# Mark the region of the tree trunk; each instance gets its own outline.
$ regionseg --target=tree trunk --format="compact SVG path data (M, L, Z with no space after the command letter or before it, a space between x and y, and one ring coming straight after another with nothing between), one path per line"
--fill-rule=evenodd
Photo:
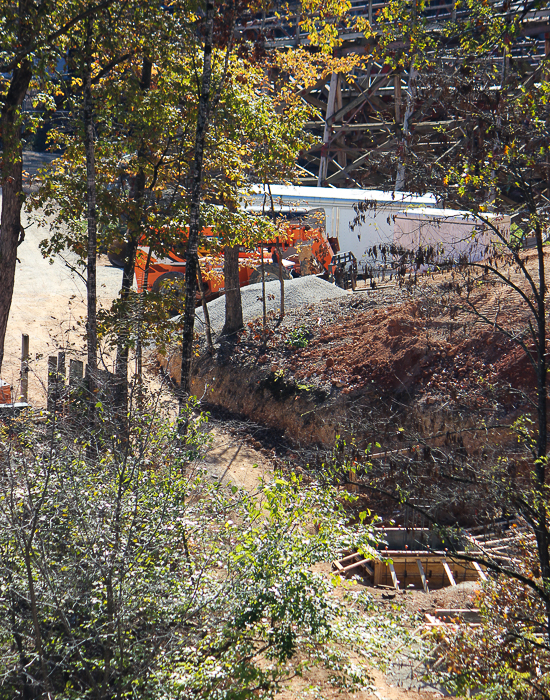
M537 401L538 429L535 467L537 498L539 502L537 507L538 517L534 529L537 542L537 547L542 579L547 586L550 581L550 537L547 512L547 504L546 465L548 436L547 429L547 399L546 324L546 308L545 299L546 293L544 243L541 225L537 223L535 227L535 233L538 261L537 338ZM547 636L550 643L550 600L546 599L546 608Z
M262 342L265 348L267 337L267 308L266 299L265 276L264 253L263 243L261 243L261 269L262 291Z
M87 55L84 79L84 100L83 109L84 131L84 143L86 159L87 232L87 355L91 413L93 413L94 395L96 387L98 366L97 359L98 342L97 335L97 235L96 184L94 132L93 119L93 102L91 84L92 73L91 58L91 21L88 19L86 46Z
M138 386L138 402L142 409L144 397L143 393L142 370L142 350L143 330L145 303L145 297L147 293L150 267L152 254L152 249L150 246L145 265L142 290L139 296L138 307L136 350L136 370Z
M186 399L189 394L191 362L192 358L195 312L195 296L197 287L198 247L200 228L200 217L204 151L207 129L212 76L213 21L214 9L214 0L207 0L205 16L205 34L203 56L203 70L197 120L193 166L190 179L190 207L189 234L186 257L185 296L185 304L182 335L181 376L179 396L179 416L183 419ZM180 424L180 430L185 430L185 424L183 420Z
M205 332L208 350L212 355L214 351L211 330L210 319L202 279L202 272L200 264L198 260L197 267L197 278L201 299L201 303L204 316Z
M399 148L400 163L398 169L394 190L396 192L402 191L405 186L406 174L406 152L411 132L410 125L410 121L415 108L416 96L416 90L417 70L415 66L415 57L413 56L410 66L409 73L407 101L406 111L404 117L401 141Z
M222 331L222 335L231 335L237 332L243 328L243 321L238 262L239 260L239 246L226 246L224 250L224 269L225 291L225 323Z
M128 410L128 373L130 338L130 331L132 324L129 302L134 279L135 257L142 232L142 228L146 174L140 163L133 190L132 197L134 204L133 214L128 220L127 253L123 269L123 275L120 296L121 304L120 308L121 312L117 342L116 371L116 407L122 417L126 417ZM142 71L140 83L140 88L143 94L151 88L152 64L150 60L145 57L142 64ZM143 146L137 151L138 163L142 162L145 157Z
M26 60L14 70L3 105L1 116L1 134L3 143L2 162L2 204L0 238L0 371L3 363L5 337L13 293L18 246L22 229L21 222L21 210L23 201L22 188L22 174L23 170L20 116L20 109L26 94L32 75L32 64Z
M284 283L283 270L282 255L282 251L280 246L279 237L277 237L276 242L277 243L276 247L278 259L278 269L280 285L280 318L284 318L285 314L285 304Z
M121 417L126 417L128 406L128 371L130 336L130 332L132 324L131 313L129 306L130 295L133 283L135 260L137 248L137 238L130 236L127 248L128 252L124 267L120 297L120 307L119 328L117 340L117 351L115 367L116 383L115 406Z

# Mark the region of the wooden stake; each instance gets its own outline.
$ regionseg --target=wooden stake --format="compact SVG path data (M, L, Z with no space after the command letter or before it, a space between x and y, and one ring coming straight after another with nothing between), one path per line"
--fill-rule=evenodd
M69 369L69 385L73 389L82 384L83 377L84 371L83 362L78 360L71 359Z
M49 356L48 361L48 378L47 401L47 409L50 413L54 411L57 400L57 357L53 356Z
M66 357L64 351L60 351L58 354L57 371L58 381L64 383L66 374Z
M443 567L451 586L456 586L456 582L455 581L451 570L449 566L446 561L442 562Z
M27 402L28 398L28 376L29 368L28 364L29 356L29 334L22 334L21 366L21 397L23 401Z
M417 559L416 561L422 582L423 587L425 592L429 594L429 590L428 585L423 567L420 559Z

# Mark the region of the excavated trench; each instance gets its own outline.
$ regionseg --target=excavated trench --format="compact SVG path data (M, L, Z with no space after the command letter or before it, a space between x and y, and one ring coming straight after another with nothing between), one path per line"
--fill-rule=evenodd
M406 391L381 392L379 387L363 388L347 394L342 386L322 387L309 385L272 367L263 365L242 367L225 361L222 353L213 357L205 353L195 361L191 383L192 393L201 398L204 405L220 408L240 418L244 418L281 432L288 442L296 446L316 446L326 449L333 448L338 437L348 442L353 439L359 448L364 449L369 444L379 444L381 450L405 449L404 445L416 437L420 439L430 437L432 445L453 443L458 449L464 449L470 453L481 450L487 443L486 431L479 439L476 430L482 417L468 408L448 408L427 403L424 396ZM160 360L174 380L179 382L179 356L174 356L170 361ZM501 445L507 437L507 429L491 431L490 441Z
M281 318L270 316L266 339L260 319L253 319L230 341L218 342L213 357L205 351L204 341L198 341L191 382L192 392L205 403L282 432L287 440L299 446L333 447L338 435L349 442L353 437L360 448L379 443L381 450L398 450L429 439L431 446L446 445L471 454L492 445L508 443L512 435L507 427L518 414L526 411L528 395L535 382L521 347L484 325L469 324L469 316L449 318L449 300L439 287L425 291L416 298L396 287L372 295L363 293L313 304L302 304ZM170 359L158 358L169 374L178 383L180 361L176 352Z

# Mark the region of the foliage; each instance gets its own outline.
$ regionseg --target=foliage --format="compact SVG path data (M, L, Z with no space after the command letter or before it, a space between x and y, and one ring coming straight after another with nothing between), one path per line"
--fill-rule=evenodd
M309 344L310 336L311 335L306 326L300 326L300 327L292 329L286 342L289 345L296 348L304 348Z
M495 436L503 423L496 410L461 432L450 431L443 445L435 432L408 430L398 439L411 445L411 455L391 457L391 474L374 460L364 464L361 480L369 489L406 504L429 496L429 504L418 509L434 524L460 536L468 508L475 513L477 524L491 526L498 518L523 517L532 538L528 548L519 545L512 558L502 559L480 551L468 555L484 563L496 577L484 593L484 631L467 633L455 650L451 666L459 685L497 697L545 697L548 643L550 636L550 531L548 490L547 379L547 307L548 163L549 109L548 56L540 57L535 68L515 58L514 44L521 41L523 56L535 50L536 37L530 32L527 3L501 8L475 0L468 0L453 19L436 27L426 19L427 3L395 0L384 7L377 28L379 58L397 71L409 67L408 113L412 118L392 159L406 170L406 178L397 189L437 193L445 204L464 209L477 224L467 239L439 246L434 240L405 251L389 246L377 252L380 260L414 285L423 268L445 276L438 286L433 277L427 283L426 306L439 293L444 294L450 319L469 318L486 326L487 331L510 341L523 351L530 372L521 401L522 420ZM417 128L428 109L439 123L433 132ZM465 410L456 393L451 405L457 416ZM495 214L513 216L512 232ZM520 445L519 453L513 454L498 442ZM535 244L532 251L523 250L528 238ZM401 50L395 50L397 40L403 42ZM487 432L482 440L480 426Z
M330 560L336 550L352 547L371 553L375 535L367 523L349 527L346 509L352 496L292 477L259 482L257 493L250 494L211 480L198 463L209 441L203 428L206 417L188 412L186 438L157 414L157 396L145 410L131 414L125 440L113 433L116 423L106 402L98 401L96 429L85 431L73 413L64 421L53 416L38 425L30 415L1 430L3 475L0 484L0 697L107 698L115 696L225 698L269 697L284 679L320 661L333 670L335 682L351 689L367 682L363 671L348 664L345 649L354 646L363 654L376 651L375 624L358 609L344 609L332 590L340 578L330 580L312 569L317 562Z
M499 575L485 583L477 596L477 603L482 619L482 626L455 630L439 630L434 637L444 655L446 671L442 679L453 692L460 696L467 696L474 690L479 698L513 700L520 698L527 700L538 700L547 697L550 686L550 651L544 639L546 611L540 597L536 595L530 587L519 581L504 575ZM530 541L524 539L522 546L523 559L521 564L522 574L532 576L538 565L536 552Z

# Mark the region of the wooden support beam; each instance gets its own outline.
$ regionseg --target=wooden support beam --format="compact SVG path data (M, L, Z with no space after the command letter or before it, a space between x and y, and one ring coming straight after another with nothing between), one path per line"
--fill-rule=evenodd
M442 560L442 564L443 568L451 586L456 586L456 582L455 581L451 570L447 562Z
M319 109L324 113L326 109L327 105L317 98L310 94L309 94L304 97L305 101L311 104Z
M428 585L423 567L420 559L416 559L416 563L419 571L423 587L425 592L429 594L429 590Z
M370 576L374 577L374 570L370 565L368 562L368 560L364 560L362 563L363 566L369 574Z
M355 553L338 560L333 561L332 565L337 569L338 573L344 574L353 569L359 566L365 568L369 575L374 577L375 570L370 566L370 562L374 562L375 560L363 558L361 554ZM348 564L345 563L355 559L357 560L352 562Z
M478 562L472 562L474 567L478 573L479 576L481 580L486 581L487 581L487 576L483 570L482 571L481 567Z
M327 122L331 125L336 122L341 120L344 116L354 109L362 104L375 94L379 89L387 84L392 76L388 75L385 75L381 78L376 79L371 87L365 89L357 96L339 110L331 114L330 118L327 118Z
M399 591L399 582L397 579L396 573L392 562L388 562L388 567L390 570L391 575L393 583L395 589Z
M341 85L342 81L340 75L336 87L335 106L335 110L338 111L342 109L343 102L342 101L342 92ZM337 155L337 160L340 168L344 168L347 164L346 155L344 151L338 148Z
M382 149L387 146L389 147L396 139L390 138L385 141L385 142L370 150L347 166L340 171L327 178L326 182L329 184L333 183L338 180L345 178L346 175L359 167L365 162L371 158L372 154Z
M346 573L351 570L359 566L363 566L367 570L370 575L374 575L374 571L369 564L369 559L363 559L352 563L346 566L341 568L340 573Z
M401 75L397 74L394 79L394 98L395 120L398 125L401 121Z
M323 186L327 176L328 157L328 148L330 137L330 119L335 110L336 96L339 80L338 74L334 72L331 76L329 93L326 111L324 134L323 135L323 147L321 153L321 158L319 167L318 182L318 187Z
M339 561L342 565L345 561L346 562L361 556L359 553L355 552L356 553L351 554L339 559Z

